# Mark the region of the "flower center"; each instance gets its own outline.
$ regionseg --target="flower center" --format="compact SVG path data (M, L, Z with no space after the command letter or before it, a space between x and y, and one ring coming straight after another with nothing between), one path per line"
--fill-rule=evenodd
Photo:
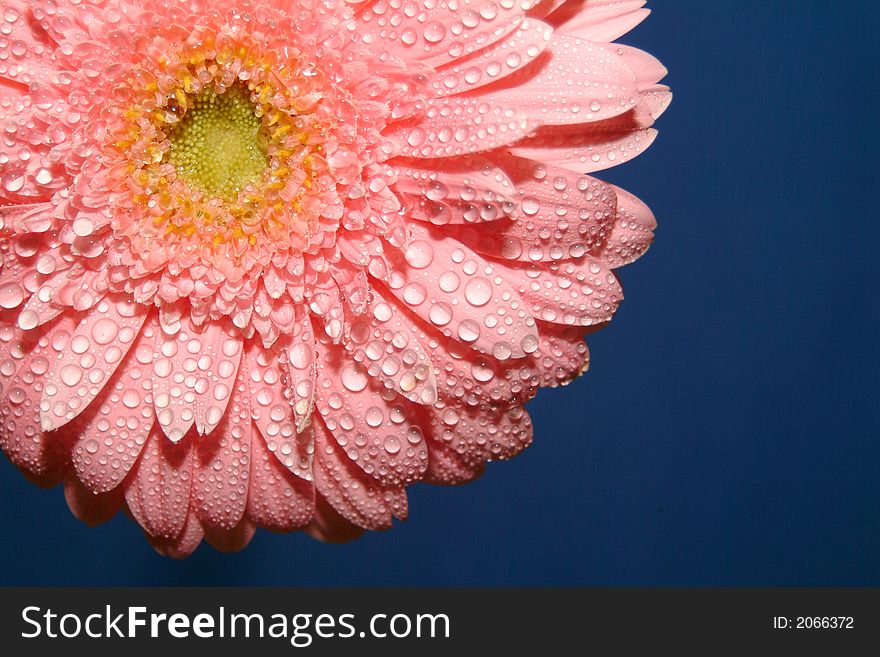
M325 149L328 142L338 151L337 120L327 106L324 78L301 71L291 53L272 50L242 34L239 39L200 32L196 48L150 58L156 53L146 53L143 67L133 66L119 92L119 103L110 108L106 144L106 180L98 180L120 206L111 224L121 260L131 263L136 277L152 279L160 273L168 280L182 281L178 287L209 302L221 283L230 285L226 299L217 302L217 311L227 315L235 309L230 300L239 293L251 299L255 289L248 276L260 277L272 258L318 252L328 240L324 236L342 217L341 203ZM146 292L175 303L174 284ZM198 277L204 277L207 266L213 285L200 285L195 292L190 284Z
M221 94L212 89L207 89L188 99L189 108L183 118L167 135L171 146L168 158L182 178L205 193L224 198L236 197L247 185L257 182L269 165L268 142L262 119L258 116L248 90L243 84L237 83Z

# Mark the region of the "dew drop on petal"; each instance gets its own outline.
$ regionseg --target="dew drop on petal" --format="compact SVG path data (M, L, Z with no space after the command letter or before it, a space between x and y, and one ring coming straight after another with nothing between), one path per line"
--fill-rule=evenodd
M353 392L359 392L365 389L368 383L368 377L360 364L352 363L348 363L343 369L340 376L342 384L349 390Z
M423 33L424 40L430 43L437 43L443 40L446 34L446 29L440 22L432 22L425 26Z
M492 285L487 279L478 276L470 279L467 284L465 290L465 297L470 304L474 306L479 307L486 305L491 299L492 295Z
M24 289L19 283L12 281L3 284L0 288L0 307L7 309L12 309L18 307L24 299Z

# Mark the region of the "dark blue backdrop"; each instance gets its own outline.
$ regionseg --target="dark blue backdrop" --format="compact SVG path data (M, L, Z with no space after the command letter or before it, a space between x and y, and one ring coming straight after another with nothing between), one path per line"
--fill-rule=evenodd
M878 77L876 42L878 11L870 3L677 1L653 4L655 13L624 41L650 50L667 64L676 100L660 122L661 136L647 155L605 176L649 201L660 222L656 245L643 260L622 272L628 298L611 328L592 338L593 369L568 389L542 392L530 406L538 435L534 446L512 462L495 465L475 484L453 489L411 488L411 520L389 533L371 534L348 546L326 546L299 535L259 534L245 552L227 557L205 546L187 562L173 562L155 555L132 523L121 517L98 529L87 529L69 515L60 490L38 491L4 460L0 466L0 584L546 585L880 584L880 348L877 193Z

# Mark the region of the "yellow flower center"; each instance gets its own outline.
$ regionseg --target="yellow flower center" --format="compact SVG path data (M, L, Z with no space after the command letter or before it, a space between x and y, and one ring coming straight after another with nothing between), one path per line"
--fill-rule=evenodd
M187 99L188 109L180 122L169 131L168 136L171 147L168 157L180 176L191 185L210 195L225 198L235 198L245 187L260 180L269 164L268 140L262 120L258 115L247 88L238 82L220 95L211 88Z
M303 82L295 71L270 59L248 59L247 54L260 47L247 43L237 50L184 53L172 59L162 58L154 69L134 69L129 80L129 104L120 106L107 153L119 186L129 189L131 214L142 219L117 227L117 235L156 250L156 261L172 248L180 248L191 258L213 258L231 267L252 267L254 258L274 252L306 248L318 227L320 183L316 167L324 166L323 143L331 126L316 115L314 94L296 95ZM206 49L213 50L213 40L205 39Z

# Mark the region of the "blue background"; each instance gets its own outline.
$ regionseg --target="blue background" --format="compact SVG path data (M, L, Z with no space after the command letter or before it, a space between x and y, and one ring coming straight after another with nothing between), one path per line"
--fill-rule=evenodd
M493 465L481 480L464 488L411 488L411 519L391 532L370 534L353 544L329 547L299 534L279 536L261 532L243 554L221 555L205 545L185 563L166 560L153 553L135 525L123 517L91 530L70 517L60 490L40 491L25 481L4 458L0 464L0 584L551 585L880 585L880 372L878 171L877 10L868 2L714 2L678 0L653 4L654 14L623 41L655 53L668 67L676 100L659 125L662 134L650 151L632 163L603 175L647 200L661 222L655 245L642 261L621 271L628 299L610 328L592 337L593 371L565 390L543 391L530 406L538 437L533 447L511 462Z

